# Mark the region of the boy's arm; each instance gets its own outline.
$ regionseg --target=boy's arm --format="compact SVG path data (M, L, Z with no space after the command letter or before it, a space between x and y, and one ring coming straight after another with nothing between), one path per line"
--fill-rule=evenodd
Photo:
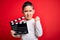
M20 35L14 35L17 33L13 30L11 30L11 35L16 38L20 38Z
M43 33L42 28L40 21L40 17L39 19L38 15L35 19L35 25L36 35L37 37L41 37Z

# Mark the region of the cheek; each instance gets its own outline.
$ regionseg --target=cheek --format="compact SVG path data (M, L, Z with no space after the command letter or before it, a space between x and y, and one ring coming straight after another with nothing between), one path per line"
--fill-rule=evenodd
M24 15L26 16L27 14L25 11Z
M33 15L34 14L31 14L31 18Z
M32 11L30 15L33 16L34 13Z
M30 13L24 12L24 14L27 18L27 16L32 17L33 16L33 12L28 12Z

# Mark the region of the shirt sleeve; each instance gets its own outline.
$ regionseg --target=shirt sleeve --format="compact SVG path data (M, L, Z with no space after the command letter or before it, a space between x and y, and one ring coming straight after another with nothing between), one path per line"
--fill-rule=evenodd
M41 37L43 33L42 28L40 21L40 20L36 21L35 22L35 33L37 37Z

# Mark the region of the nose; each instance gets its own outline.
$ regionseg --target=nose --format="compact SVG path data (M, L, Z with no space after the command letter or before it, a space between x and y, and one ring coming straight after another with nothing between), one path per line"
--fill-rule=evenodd
M29 10L27 13L28 14L30 14Z
M30 14L30 12L27 12L27 16L31 15Z

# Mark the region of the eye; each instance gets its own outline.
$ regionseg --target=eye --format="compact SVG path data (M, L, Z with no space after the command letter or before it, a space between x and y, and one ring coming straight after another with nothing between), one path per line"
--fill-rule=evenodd
M29 12L32 12L32 10L29 10Z
M24 12L28 12L26 9Z

